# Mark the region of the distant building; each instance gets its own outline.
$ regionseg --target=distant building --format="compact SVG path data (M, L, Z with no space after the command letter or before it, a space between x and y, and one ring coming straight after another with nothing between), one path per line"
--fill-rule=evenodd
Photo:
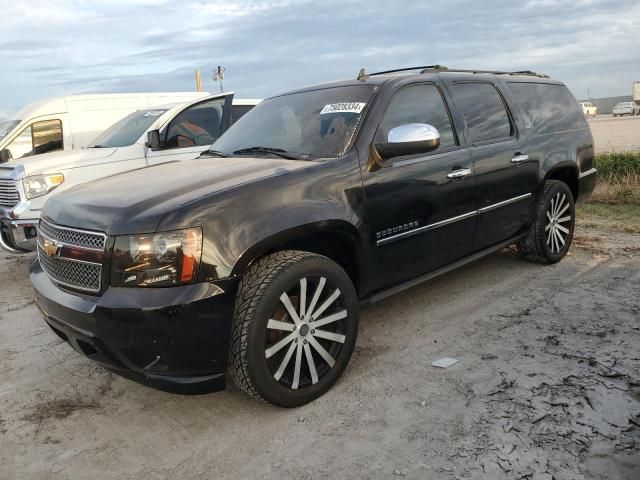
M631 95L626 96L622 96L601 98L597 99L592 98L588 100L579 100L582 101L590 101L598 107L598 114L611 114L614 106L621 102L628 102L633 100Z

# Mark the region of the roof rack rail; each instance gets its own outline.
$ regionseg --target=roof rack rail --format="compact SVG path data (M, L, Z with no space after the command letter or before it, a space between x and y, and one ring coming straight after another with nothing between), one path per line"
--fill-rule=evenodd
M402 68L383 71L367 74L364 68L361 69L358 75L358 80L362 80L367 77L392 73L406 72L416 70L420 70L420 73L439 72L468 73L479 74L510 75L516 75L533 76L541 78L549 78L547 75L527 70L507 72L507 71L480 70L474 69L451 69L442 65L437 64L435 65Z

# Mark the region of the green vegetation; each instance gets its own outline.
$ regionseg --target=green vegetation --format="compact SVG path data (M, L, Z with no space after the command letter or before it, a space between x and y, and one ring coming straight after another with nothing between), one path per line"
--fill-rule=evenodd
M591 203L625 204L634 205L640 205L640 152L614 152L597 155L595 163L598 170L598 183L591 199Z
M621 232L638 234L640 231L640 206L631 204L597 203L593 202L581 204L577 209L578 213L577 217L581 226L587 228L594 228L602 226Z

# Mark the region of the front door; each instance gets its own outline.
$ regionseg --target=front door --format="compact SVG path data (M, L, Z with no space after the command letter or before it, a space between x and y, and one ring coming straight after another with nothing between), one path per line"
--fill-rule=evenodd
M160 133L164 140L164 148L156 150L150 150L147 154L147 163L151 165L166 162L192 159L197 157L210 146L229 127L231 106L233 94L226 94L188 106L173 118Z
M436 127L442 137L439 149L426 154L399 157L393 160L392 166L373 171L363 170L363 182L366 201L366 220L373 260L370 282L373 289L381 289L407 280L463 257L470 252L476 227L475 186L471 156L468 150L460 145L451 117L441 90L437 84L427 83L405 86L392 97L376 133L375 142L386 142L388 133L392 128L409 123L426 123Z
M477 206L479 213L479 221L474 250L480 250L510 239L524 229L530 219L533 206L533 191L537 183L538 164L528 157L526 138L522 134L524 127L515 121L517 117L510 111L504 98L495 86L489 82L465 82L453 83L454 99L458 110L464 117L466 142L472 156L477 188Z

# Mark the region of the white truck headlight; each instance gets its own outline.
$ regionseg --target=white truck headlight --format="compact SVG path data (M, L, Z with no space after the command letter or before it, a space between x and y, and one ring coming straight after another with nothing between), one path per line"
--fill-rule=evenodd
M37 175L26 177L22 180L23 185L27 199L31 199L46 195L64 182L64 175L60 173L54 173L56 174Z

